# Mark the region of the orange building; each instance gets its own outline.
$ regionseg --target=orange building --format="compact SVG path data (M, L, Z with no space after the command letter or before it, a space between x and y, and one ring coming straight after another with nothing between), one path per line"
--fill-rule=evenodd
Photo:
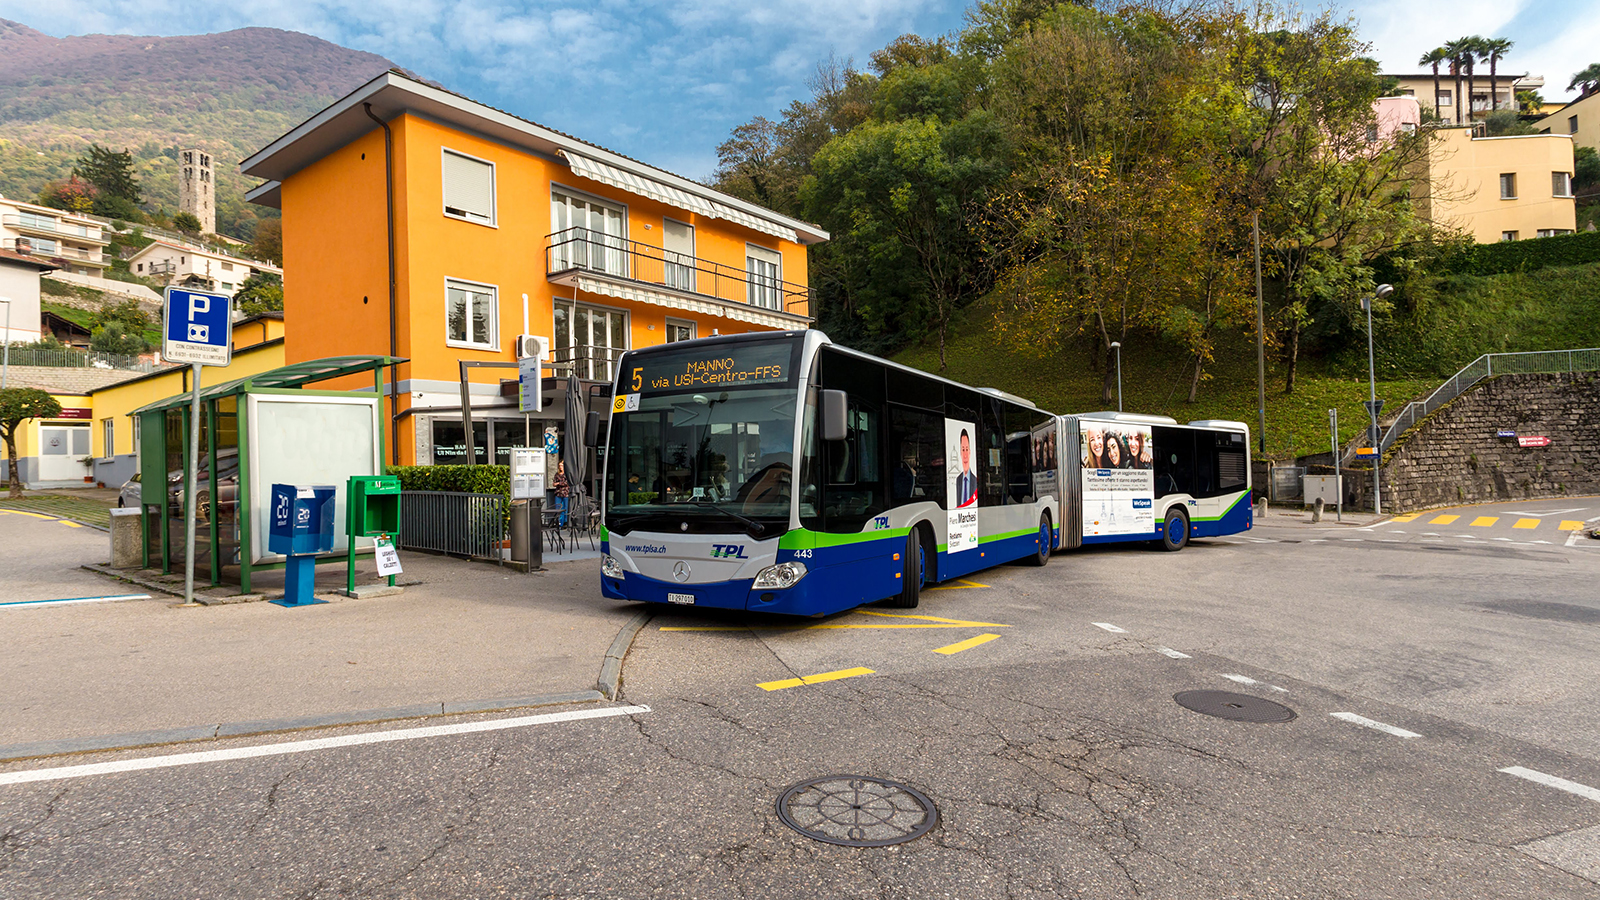
M460 362L515 363L519 334L548 339L547 377L574 373L586 381L609 382L616 359L627 349L718 334L807 328L812 318L806 247L829 238L818 228L390 70L372 80L242 162L240 172L266 180L247 199L282 210L287 362L351 354L388 354L408 359L393 376L394 408L391 463L467 463L461 413ZM474 462L506 463L511 449L555 432L563 410L547 395L545 412L527 423L501 381L517 377L512 368L470 368Z

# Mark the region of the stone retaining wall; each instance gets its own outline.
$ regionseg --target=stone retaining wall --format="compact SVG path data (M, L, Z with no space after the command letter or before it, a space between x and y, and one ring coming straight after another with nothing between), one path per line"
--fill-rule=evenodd
M1452 505L1572 495L1600 494L1600 372L1551 375L1503 375L1483 382L1418 424L1390 453L1382 474L1382 501L1385 513ZM1352 471L1346 482L1359 506L1371 508L1370 469ZM1551 445L1540 448L1521 448L1516 438L1497 438L1498 430L1513 430L1520 436L1548 436Z

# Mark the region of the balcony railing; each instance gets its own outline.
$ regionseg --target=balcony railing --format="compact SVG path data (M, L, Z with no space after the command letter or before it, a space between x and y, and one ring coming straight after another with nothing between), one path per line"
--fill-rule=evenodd
M807 286L660 248L582 228L573 228L547 236L547 275L553 280L569 278L580 272L607 278L663 287L678 293L739 303L800 316L810 316L813 293Z
M146 273L152 276L176 274L177 269L177 264L167 260L148 263L146 267Z
M44 241L28 238L7 238L0 242L0 248L46 260L64 261L71 260L79 260L102 266L109 265L102 253L83 248L67 247L53 241Z
M103 237L99 226L92 227L74 223L66 223L50 217L18 214L0 216L0 222L7 227L20 230L54 234L102 243L109 243Z

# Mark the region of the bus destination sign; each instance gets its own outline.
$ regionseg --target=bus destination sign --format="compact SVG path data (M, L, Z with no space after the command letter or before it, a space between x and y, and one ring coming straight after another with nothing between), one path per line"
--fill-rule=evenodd
M786 383L792 378L792 344L775 344L727 345L697 352L672 352L638 358L624 373L623 389L641 393L671 393Z

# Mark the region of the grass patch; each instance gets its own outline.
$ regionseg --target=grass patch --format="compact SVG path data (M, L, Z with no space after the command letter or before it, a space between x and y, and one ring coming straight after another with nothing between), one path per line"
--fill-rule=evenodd
M103 502L81 498L42 494L34 494L13 500L0 496L0 511L18 511L38 513L57 517L109 530L110 507Z

